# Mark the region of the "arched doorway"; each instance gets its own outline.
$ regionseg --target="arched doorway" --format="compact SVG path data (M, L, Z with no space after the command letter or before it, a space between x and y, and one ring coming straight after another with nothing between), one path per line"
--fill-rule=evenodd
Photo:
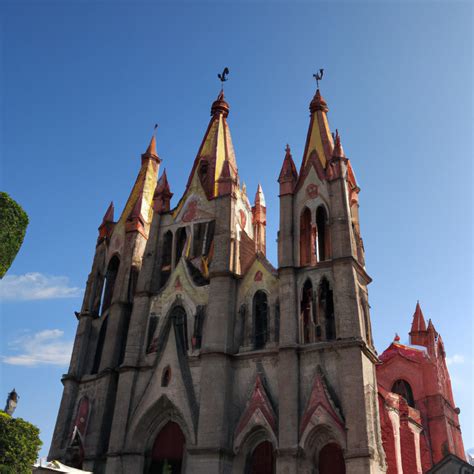
M185 438L178 424L170 421L162 429L157 436L152 449L150 466L148 470L148 474L181 474L182 470L185 442Z
M255 447L250 457L248 470L246 472L249 474L275 474L275 466L273 448L272 444L268 441L263 441Z
M344 474L346 473L344 457L343 456L342 450L338 444L334 443L329 443L324 446L321 450L318 457L319 474Z

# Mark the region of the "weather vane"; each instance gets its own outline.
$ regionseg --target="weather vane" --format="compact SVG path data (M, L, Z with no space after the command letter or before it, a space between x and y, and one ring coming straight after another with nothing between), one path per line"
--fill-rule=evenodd
M218 74L218 77L221 82L221 90L223 90L224 84L228 79L227 76L229 74L229 70L226 66L221 74Z
M317 88L319 89L319 81L321 81L323 77L324 71L324 69L319 69L319 72L315 74L313 74L313 76L316 80L317 84Z

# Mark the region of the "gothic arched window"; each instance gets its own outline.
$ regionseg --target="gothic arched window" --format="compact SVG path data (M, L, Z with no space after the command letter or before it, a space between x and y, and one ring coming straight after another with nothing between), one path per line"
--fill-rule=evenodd
M400 379L395 381L392 387L391 391L403 397L407 402L410 407L415 408L413 393L410 385L406 380Z
M317 261L320 262L326 260L328 257L328 245L327 218L326 212L324 206L320 206L317 208L316 215L317 237L316 246Z
M117 256L113 256L110 260L108 266L105 278L104 288L102 300L101 313L102 314L109 308L112 301L114 290L116 280L120 264L120 260Z
M313 251L312 244L312 234L311 217L311 213L309 209L305 207L301 215L300 220L300 265L302 266L311 265Z
M317 335L316 323L315 322L316 317L315 310L313 289L311 281L309 279L304 283L301 302L300 323L300 337L301 343L308 343L315 342ZM320 330L319 335L320 337Z
M318 313L324 316L325 336L326 340L332 340L336 338L336 334L335 319L334 311L333 294L328 281L325 277L320 283L319 290L319 309Z
M268 308L267 295L262 291L260 290L255 293L253 301L254 327L254 349L260 349L264 347L267 341L268 337Z

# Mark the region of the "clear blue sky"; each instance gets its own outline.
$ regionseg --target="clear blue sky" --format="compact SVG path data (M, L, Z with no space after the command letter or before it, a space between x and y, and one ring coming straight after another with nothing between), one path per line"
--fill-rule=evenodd
M474 448L472 252L472 157L473 9L470 2L357 2L341 3L293 2L194 2L167 4L159 2L4 2L0 5L1 31L1 188L21 203L31 218L23 247L10 271L1 309L0 398L15 386L21 397L16 414L38 425L47 453L62 391L60 377L67 369L68 351L77 326L73 311L80 309L82 292L92 262L98 225L111 199L119 213L133 183L155 122L159 122L158 147L177 203L209 119L210 104L220 90L216 75L226 65L231 71L225 94L231 106L229 119L241 178L252 196L260 180L268 206L268 251L270 260L276 264L276 235L278 224L277 179L287 141L299 166L308 125L308 106L315 89L312 74L320 67L326 68L321 90L330 107L329 120L333 130L338 127L360 184L361 221L369 274L374 280L369 289L376 346L380 352L388 346L397 330L405 342L417 299L443 337L449 358L456 404L460 406L465 448ZM25 294L41 299L25 301Z

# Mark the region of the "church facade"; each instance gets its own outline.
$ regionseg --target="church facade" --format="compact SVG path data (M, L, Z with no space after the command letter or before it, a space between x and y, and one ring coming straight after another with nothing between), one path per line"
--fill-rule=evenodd
M229 106L222 91L211 106L211 119L192 167L184 193L174 209L170 205L172 195L153 137L141 160L139 173L122 213L116 221L111 203L100 226L96 249L84 296L69 370L62 380L64 389L49 457L97 473L291 474L296 473L425 473L449 455L463 463L465 459L458 417L452 394L442 341L430 321L428 328L418 305L410 337L417 349L395 340L379 358L373 345L367 287L372 280L365 269L364 250L359 223L359 189L350 160L345 156L339 134L330 132L327 116L328 108L318 89L310 104L310 120L303 159L298 172L288 145L279 174L280 220L278 238L278 269L266 259L266 202L260 185L252 205L240 180L228 122Z

